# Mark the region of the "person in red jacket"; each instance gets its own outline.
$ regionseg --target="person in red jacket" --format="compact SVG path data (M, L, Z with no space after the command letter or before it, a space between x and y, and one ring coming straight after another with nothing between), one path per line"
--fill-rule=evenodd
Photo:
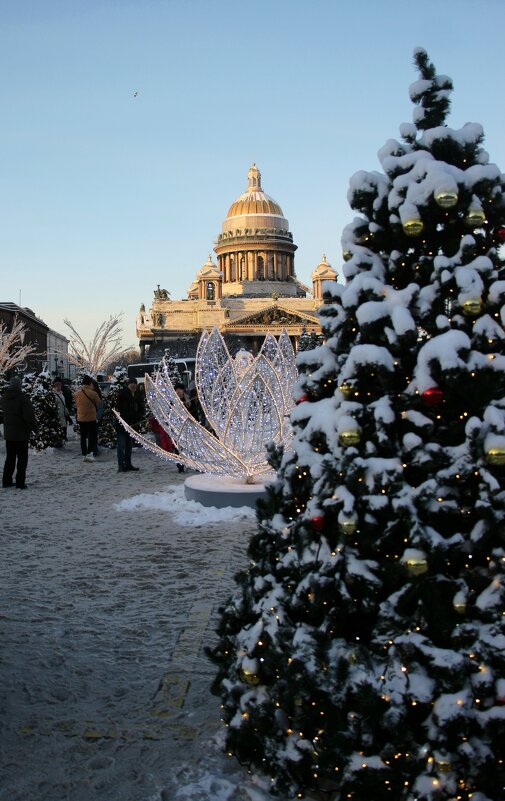
M150 416L147 421L148 429L154 433L156 442L162 449L168 452L174 452L175 450L174 444L170 436L166 432L157 419L153 416Z

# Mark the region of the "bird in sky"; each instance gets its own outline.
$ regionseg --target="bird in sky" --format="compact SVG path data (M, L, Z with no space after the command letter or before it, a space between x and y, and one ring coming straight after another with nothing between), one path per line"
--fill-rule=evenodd
M134 97L137 97L138 95L138 91L134 91L133 94Z

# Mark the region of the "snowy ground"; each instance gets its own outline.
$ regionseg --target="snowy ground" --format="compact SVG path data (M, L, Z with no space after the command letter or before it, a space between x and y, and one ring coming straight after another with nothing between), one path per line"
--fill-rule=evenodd
M211 510L183 499L183 476L171 465L137 448L133 457L141 472L117 474L114 451L103 451L95 464L83 463L75 439L62 450L30 454L26 490L0 489L2 530L0 546L0 801L262 801L267 798L264 780L256 780L222 753L219 699L210 694L209 686L215 670L202 651L204 644L213 642L218 605L232 592L234 573L245 564L247 542L255 526L253 510ZM4 460L4 442L0 439L0 467Z

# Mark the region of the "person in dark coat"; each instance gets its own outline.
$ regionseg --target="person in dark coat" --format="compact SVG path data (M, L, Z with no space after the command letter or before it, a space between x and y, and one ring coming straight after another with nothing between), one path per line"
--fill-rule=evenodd
M126 386L120 390L117 397L115 409L124 421L130 426L135 429L141 419L142 414L136 394L137 386L137 380L134 378L129 378ZM118 472L138 471L139 467L134 467L131 462L132 448L133 440L128 431L117 421L116 431L117 435L117 450Z
M22 380L14 376L10 381L9 385L3 394L1 400L4 424L4 436L6 444L6 459L4 464L2 485L4 488L14 486L13 479L14 471L16 468L15 486L19 489L27 489L25 481L28 458L28 446L30 434L36 425L35 413L32 404L28 395L22 392Z

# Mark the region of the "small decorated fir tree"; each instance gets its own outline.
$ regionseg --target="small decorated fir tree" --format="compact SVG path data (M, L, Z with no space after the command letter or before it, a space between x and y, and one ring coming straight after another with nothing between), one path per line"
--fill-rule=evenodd
M179 383L181 383L181 373L180 373L175 360L173 357L165 357L165 362L167 369L169 378L174 386Z
M308 787L338 801L501 801L505 794L505 271L499 248L505 237L505 179L482 148L482 126L468 123L456 131L446 125L452 81L436 73L424 50L414 52L420 78L410 88L415 123L401 126L402 142L389 140L379 153L383 171L353 175L348 198L357 215L343 234L346 285L332 284L320 317L327 343L300 355L299 404L292 416L295 434L293 451L285 455L250 547L251 565L240 577L240 589L222 611L218 643L211 653L220 669L213 688L222 696L228 752L272 777L272 789L301 797Z
M60 425L56 398L52 388L51 374L43 372L38 375L28 373L23 379L23 391L29 394L34 410L37 424L30 437L30 446L40 451L50 447L62 447L64 443L63 429Z
M98 439L99 445L109 448L115 448L117 443L117 438L116 429L117 419L113 411L116 405L118 392L126 386L128 376L126 366L117 366L111 378L111 386L108 394L103 398L104 404L104 408L102 418L99 424L98 433Z

